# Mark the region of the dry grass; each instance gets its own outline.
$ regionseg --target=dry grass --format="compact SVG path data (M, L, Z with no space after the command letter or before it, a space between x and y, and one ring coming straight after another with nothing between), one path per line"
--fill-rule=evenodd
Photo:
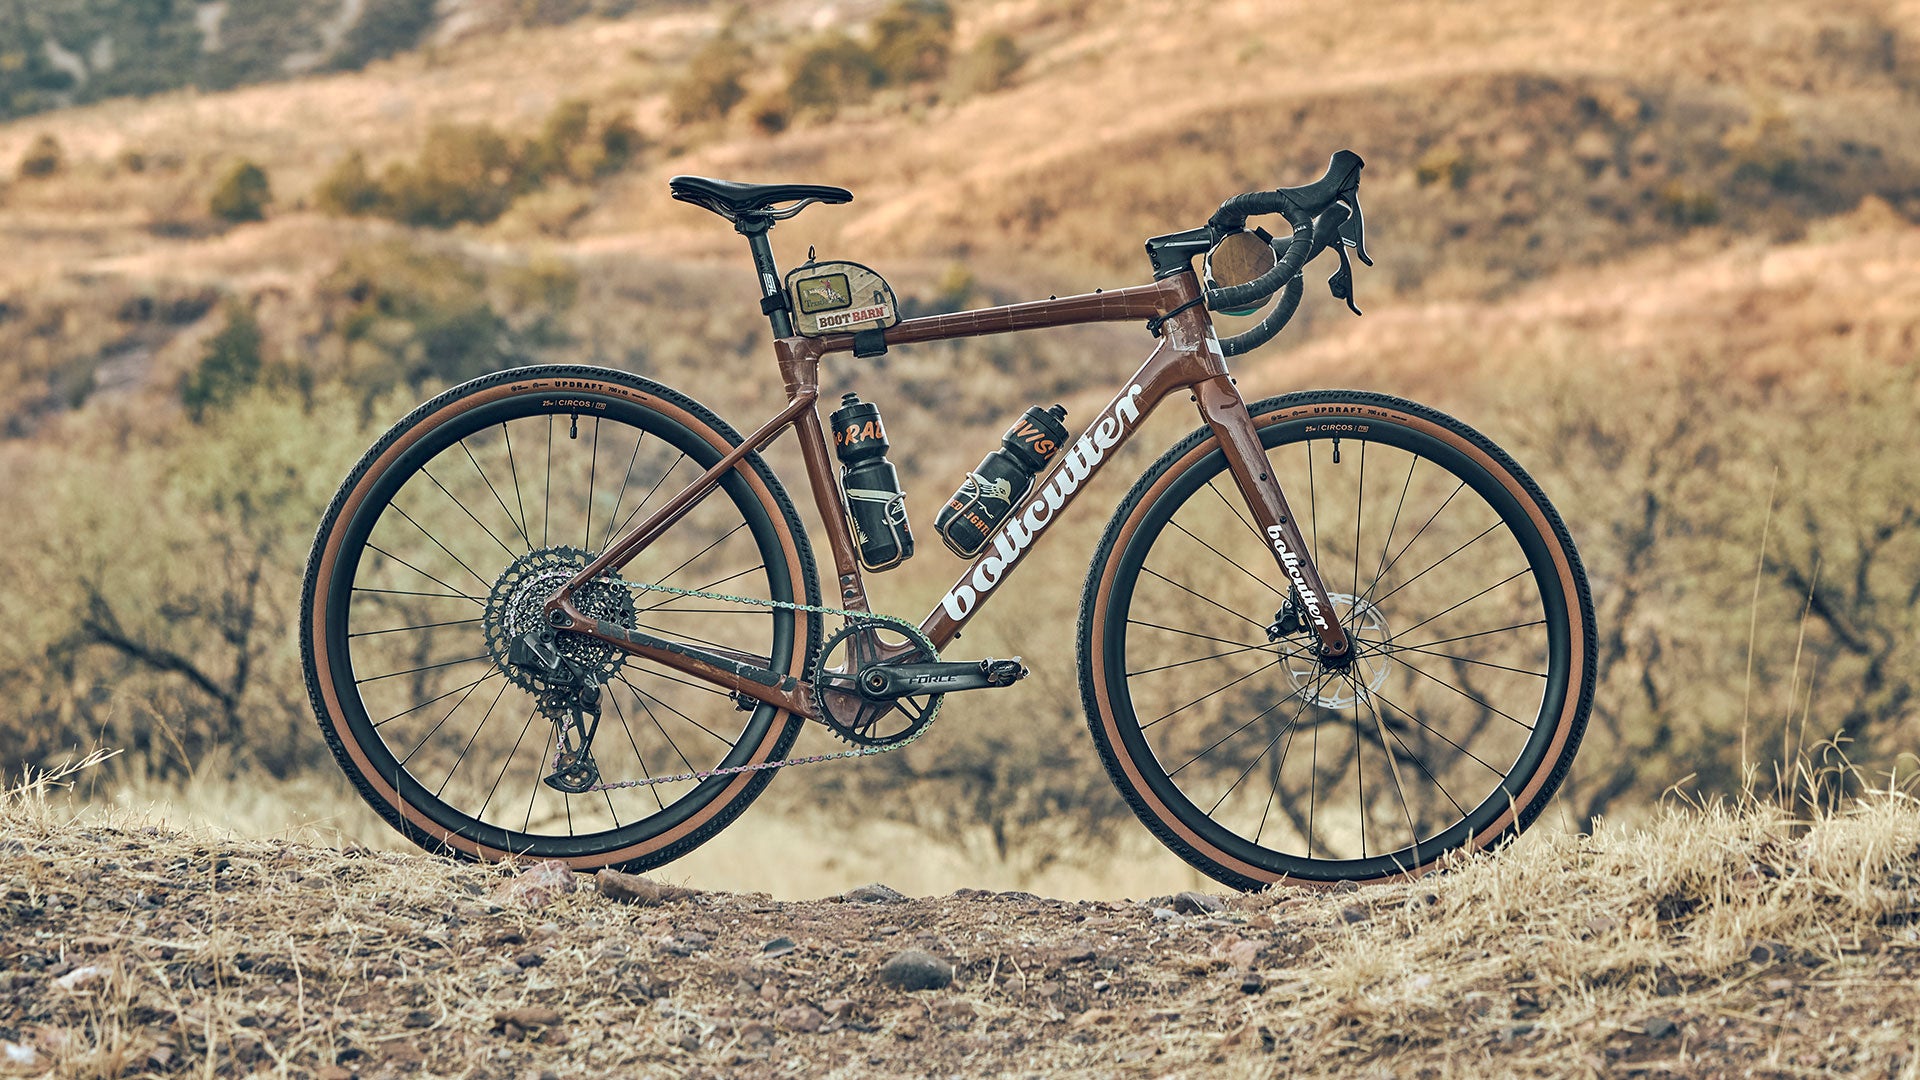
M1669 809L1642 830L1605 829L1593 837L1548 837L1413 883L1322 893L1280 889L1186 916L1144 905L968 891L889 904L771 900L763 894L703 893L658 907L623 907L584 891L527 911L498 893L512 869L465 867L425 857L171 831L124 814L74 821L44 784L7 793L0 815L0 898L10 930L0 941L0 1033L16 1073L85 1077L263 1072L298 1076L483 1075L820 1076L1565 1075L1916 1075L1920 997L1920 804L1888 791L1809 823L1766 807ZM904 946L924 947L954 967L951 988L910 994L880 984L877 967Z

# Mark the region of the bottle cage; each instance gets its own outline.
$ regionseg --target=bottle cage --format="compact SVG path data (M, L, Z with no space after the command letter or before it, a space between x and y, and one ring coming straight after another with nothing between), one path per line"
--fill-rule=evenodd
M897 324L900 320L896 295L883 277L864 265L845 261L807 262L787 275L786 287L792 306L795 331L802 336L816 337L831 334L883 329Z

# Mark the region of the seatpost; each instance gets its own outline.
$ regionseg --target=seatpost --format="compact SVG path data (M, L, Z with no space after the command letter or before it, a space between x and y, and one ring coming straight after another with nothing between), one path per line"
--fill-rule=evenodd
M759 214L741 215L734 222L736 231L748 238L754 261L756 274L762 289L762 310L769 318L773 335L777 339L794 336L789 308L774 260L767 234L773 225L773 218Z

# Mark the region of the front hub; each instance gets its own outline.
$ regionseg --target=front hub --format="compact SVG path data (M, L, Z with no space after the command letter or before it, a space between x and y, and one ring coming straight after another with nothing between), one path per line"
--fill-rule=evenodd
M1328 709L1347 710L1379 691L1387 682L1393 666L1382 646L1392 635L1383 613L1367 599L1344 593L1334 593L1329 596L1348 637L1349 649L1335 657L1322 653L1317 636L1302 633L1298 620L1294 620L1294 634L1279 638L1279 657L1296 689L1305 700ZM1276 618L1275 630L1287 626L1290 611L1284 607Z

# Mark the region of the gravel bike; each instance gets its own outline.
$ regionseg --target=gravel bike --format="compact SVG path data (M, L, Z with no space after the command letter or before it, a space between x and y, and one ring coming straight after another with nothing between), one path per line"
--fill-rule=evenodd
M400 421L364 454L326 510L306 569L300 634L309 692L330 747L361 794L392 826L428 849L470 859L558 858L577 868L653 868L690 851L738 817L781 767L886 752L920 738L948 693L990 692L1027 674L1019 658L954 661L941 656L1150 412L1176 392L1192 398L1203 424L1154 462L1121 501L1091 558L1077 630L1079 683L1092 738L1114 783L1152 834L1196 868L1235 888L1404 877L1517 834L1538 815L1567 772L1587 721L1595 679L1593 612L1582 564L1559 514L1510 456L1465 424L1415 403L1370 392L1325 390L1244 401L1226 361L1273 338L1299 306L1304 264L1330 247L1340 258L1328 286L1355 311L1349 252L1367 263L1357 155L1341 150L1314 184L1233 196L1202 227L1149 238L1150 283L1089 294L901 320L885 280L854 263L807 264L781 279L767 233L812 203L849 203L841 187L673 178L672 196L723 216L749 242L788 404L745 436L687 394L630 373L582 365L504 369L442 393ZM877 411L852 399L834 415L832 447L817 408L821 359L956 338L1118 320L1143 320L1159 344L1075 439L1051 436L1037 411L1007 436L1009 458L971 474L941 518L942 537L973 560L920 622L871 612L862 575L912 551ZM792 429L834 566L824 594L811 540L761 450ZM809 723L846 741L835 753L789 756ZM1246 333L1220 340L1209 311L1244 313L1271 309ZM1247 224L1251 215L1279 215L1289 227L1277 238Z

